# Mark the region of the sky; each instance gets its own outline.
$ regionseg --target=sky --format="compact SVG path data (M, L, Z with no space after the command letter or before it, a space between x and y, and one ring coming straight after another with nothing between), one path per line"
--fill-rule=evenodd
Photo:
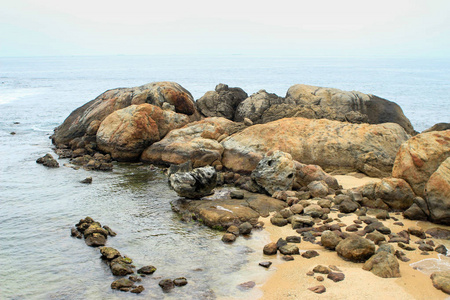
M143 0L79 0L75 1L53 0L0 0L0 57L21 56L94 55L151 55L156 54L273 55L332 56L372 56L450 58L450 0L379 0L375 1L353 0L320 0L298 1L276 0L269 1L237 0L218 1L204 0L167 0L163 1Z

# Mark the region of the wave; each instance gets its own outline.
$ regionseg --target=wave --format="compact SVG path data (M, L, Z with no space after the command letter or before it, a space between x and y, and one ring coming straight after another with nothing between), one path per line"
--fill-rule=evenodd
M5 104L7 104L25 97L34 96L42 93L43 91L42 89L36 88L18 88L20 89L0 90L0 105Z

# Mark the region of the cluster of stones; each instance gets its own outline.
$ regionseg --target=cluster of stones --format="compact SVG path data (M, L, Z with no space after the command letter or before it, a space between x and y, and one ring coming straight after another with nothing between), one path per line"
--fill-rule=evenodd
M42 157L38 158L36 161L36 163L41 164L47 167L52 168L58 168L59 166L59 164L57 160L53 158L53 157L51 154L47 154Z
M322 265L318 265L314 267L312 271L310 271L305 275L311 276L315 276L315 274L322 274L315 277L317 281L321 282L325 280L324 279L323 275L327 275L327 278L333 281L334 282L339 282L345 279L345 275L340 269L333 265L332 265L328 267ZM314 292L314 293L321 294L325 292L326 292L326 287L322 285L318 285L313 287L307 288L310 290Z
M71 236L81 239L84 235L85 242L87 245L92 247L105 246L106 242L108 236L116 236L116 233L108 226L104 225L103 228L100 223L95 221L89 217L84 218L86 219L82 219L74 226L76 227L71 228Z
M222 237L222 241L226 243L233 243L239 235L246 236L250 235L252 231L253 227L249 222L245 222L237 226L233 225L228 227L226 232Z

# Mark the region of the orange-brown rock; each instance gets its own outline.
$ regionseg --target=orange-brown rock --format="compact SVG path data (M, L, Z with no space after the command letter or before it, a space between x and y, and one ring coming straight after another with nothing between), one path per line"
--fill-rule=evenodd
M216 161L220 162L223 151L223 146L219 143L224 138L242 129L246 126L220 117L214 117L191 123L181 128L171 131L165 138L149 147L142 153L141 160L148 162L160 164L181 164L191 159L194 167L199 167L211 165Z
M450 226L450 157L447 158L431 176L426 185L426 201L428 205L430 216L431 221L438 223L442 223Z
M438 168L443 161L450 156L450 130L444 131L434 131L417 135L413 137L403 144L401 146L395 159L394 165L392 173L392 177L402 178L408 183L416 194L422 197L425 195L425 186L431 176Z
M100 123L109 115L115 111L122 109L131 105L137 105L147 103L161 107L165 105L172 108L175 112L184 114L189 116L190 121L200 120L200 115L196 109L194 100L191 94L179 84L172 82L154 82L142 86L130 88L121 88L109 90L103 93L93 100L85 104L72 112L69 116L55 131L53 138L53 142L57 145L69 144L70 141L85 136L95 136Z
M376 125L347 123L322 119L316 120L301 118L287 118L264 124L254 125L226 139L222 142L224 149L222 161L223 166L237 172L252 172L265 152L279 150L291 154L293 159L305 164L316 164L326 170L359 171L371 176L384 177L390 174L396 153L402 142L406 141L410 137L399 124L389 123Z
M138 105L132 105L116 111L112 113L102 121L96 135L97 144L99 149L110 154L113 159L125 161L138 159L145 148L164 137L170 130L181 127L188 123L189 119L186 115L176 113L172 111L164 111L160 108L156 106L145 103Z

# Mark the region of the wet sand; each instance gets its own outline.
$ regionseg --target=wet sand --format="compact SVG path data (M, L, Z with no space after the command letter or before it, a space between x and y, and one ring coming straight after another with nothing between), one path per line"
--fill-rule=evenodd
M278 299L391 299L404 299L448 299L448 295L433 287L431 280L428 275L414 269L410 264L426 259L438 258L438 252L430 252L430 255L421 255L421 250L407 251L399 248L396 243L392 243L395 249L402 250L411 261L407 262L399 261L401 278L381 278L368 271L362 269L363 264L348 262L338 257L337 252L328 250L318 245L303 241L298 245L301 253L307 250L317 250L320 255L309 260L296 254L293 261L282 261L280 252L275 256L265 256L265 259L273 262L272 268L276 269L268 280L261 288L264 294L261 299L273 300ZM306 276L307 272L312 270L317 264L326 266L335 265L345 274L345 280L336 283L319 273L312 276ZM272 226L270 217L261 219L265 224L265 229L270 235L271 239L274 243L280 238L285 238L290 235L299 235L289 224L283 227ZM433 223L405 220L400 214L390 213L391 216L395 216L399 221L403 222L404 226L394 225L395 220L391 219L382 222L395 233L413 226L418 226L423 228L436 227ZM351 188L377 179L367 177L357 178L353 176L340 175L335 177L344 188ZM316 294L307 288L323 284L326 288L326 292L322 294ZM354 213L339 219L346 224L350 226L357 217ZM411 236L410 245L417 248L418 244L413 243L419 238ZM433 239L436 245L449 242ZM329 213L329 217L336 218L338 213ZM320 282L316 279L320 275L326 279Z

